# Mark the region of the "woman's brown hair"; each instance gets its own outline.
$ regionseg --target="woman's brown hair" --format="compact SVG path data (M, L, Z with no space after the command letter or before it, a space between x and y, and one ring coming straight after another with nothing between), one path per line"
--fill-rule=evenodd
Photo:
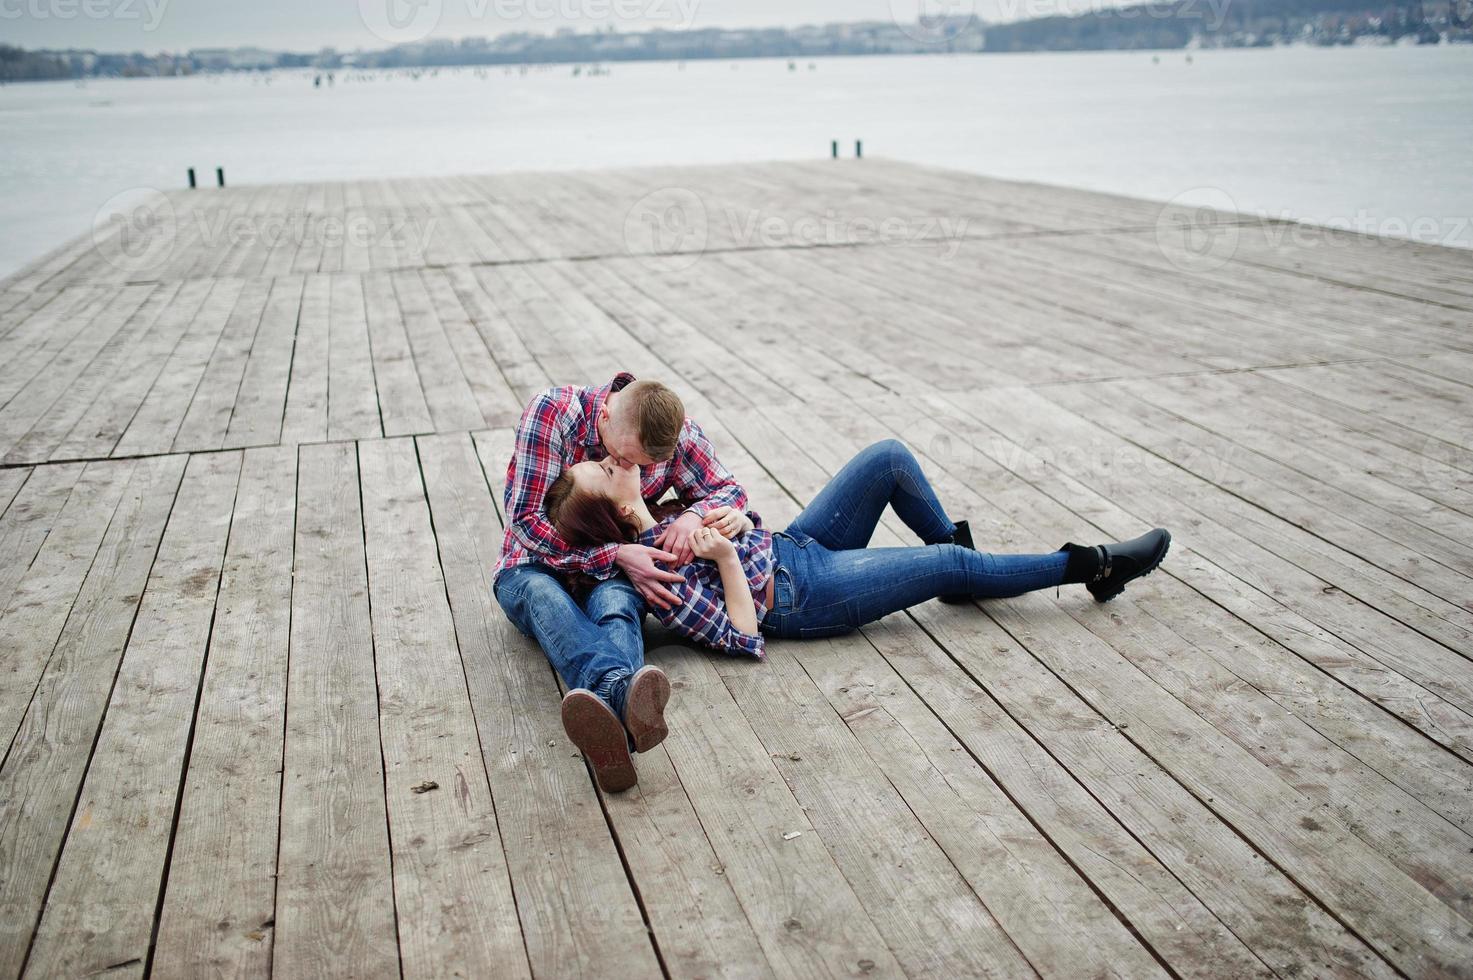
M584 548L596 547L613 542L635 542L638 537L638 527L630 520L621 515L617 505L608 498L588 491L578 486L570 471L565 469L549 488L544 497L544 509L549 519L565 542L573 547Z

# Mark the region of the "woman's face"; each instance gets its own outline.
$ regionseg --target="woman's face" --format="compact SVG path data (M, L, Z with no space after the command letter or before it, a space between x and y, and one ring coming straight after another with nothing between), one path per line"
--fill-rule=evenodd
M585 491L608 499L617 504L628 504L638 499L641 493L639 468L634 466L620 467L611 458L599 461L588 460L574 465L569 470L576 484Z

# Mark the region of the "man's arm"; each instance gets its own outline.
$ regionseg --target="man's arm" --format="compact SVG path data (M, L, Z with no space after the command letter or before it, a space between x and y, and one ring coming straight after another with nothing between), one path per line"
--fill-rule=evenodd
M562 406L549 392L535 397L524 412L516 432L512 472L505 488L505 507L509 528L517 540L543 563L559 571L584 573L598 579L607 579L615 573L618 543L614 542L595 548L573 548L565 542L545 514L543 503L547 491L564 467Z
M672 477L677 494L687 508L701 518L717 507L728 506L739 511L746 510L747 498L745 490L732 473L718 459L714 447L700 426L693 420L687 419L676 454L674 471Z
M686 513L666 528L655 544L677 555L678 564L683 564L691 560L690 535L700 526L708 513L719 507L730 507L738 511L745 510L747 497L744 489L734 476L719 460L709 439L699 425L687 418L674 459L671 480L681 501L686 507Z

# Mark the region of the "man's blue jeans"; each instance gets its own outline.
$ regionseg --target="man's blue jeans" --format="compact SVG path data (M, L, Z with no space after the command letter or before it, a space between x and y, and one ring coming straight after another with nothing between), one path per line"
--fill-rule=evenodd
M642 622L645 611L644 599L623 575L598 583L580 603L547 568L536 565L522 565L505 569L495 581L495 595L511 622L525 635L535 638L569 689L586 688L604 699L622 720L628 679L644 664Z
M945 543L956 530L910 451L898 440L887 440L866 448L843 468L787 529L774 536L775 558L774 604L761 623L763 633L786 638L810 638L843 634L889 614L943 595L964 594L976 597L1007 597L1062 584L1067 563L1066 551L1034 555L995 555ZM923 547L870 549L866 547L887 505L927 544Z

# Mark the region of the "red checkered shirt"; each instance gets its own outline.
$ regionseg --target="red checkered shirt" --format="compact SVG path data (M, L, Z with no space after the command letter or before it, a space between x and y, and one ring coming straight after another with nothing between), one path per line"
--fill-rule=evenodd
M564 386L541 393L526 408L518 426L513 454L508 466L504 495L507 524L497 576L510 566L542 564L572 581L583 575L600 581L614 576L617 542L590 549L574 548L565 543L542 509L545 493L564 469L585 460L606 458L595 421L610 392L619 391L635 379L633 375L622 371L611 383L598 387ZM681 503L701 516L721 505L744 510L747 500L745 490L718 460L712 445L697 423L686 418L673 458L641 468L641 492L651 504L673 488Z
M745 634L733 624L728 614L723 581L719 567L713 561L697 558L675 570L684 576L685 582L667 585L679 599L679 604L664 610L651 605L650 610L659 622L678 634L711 648L733 654L752 656L765 661L765 641L762 634ZM762 527L761 518L754 512L747 512L755 528L733 541L753 600L759 625L766 614L766 584L774 573L775 559L772 534ZM675 518L671 516L640 534L640 542L651 545L655 539Z

